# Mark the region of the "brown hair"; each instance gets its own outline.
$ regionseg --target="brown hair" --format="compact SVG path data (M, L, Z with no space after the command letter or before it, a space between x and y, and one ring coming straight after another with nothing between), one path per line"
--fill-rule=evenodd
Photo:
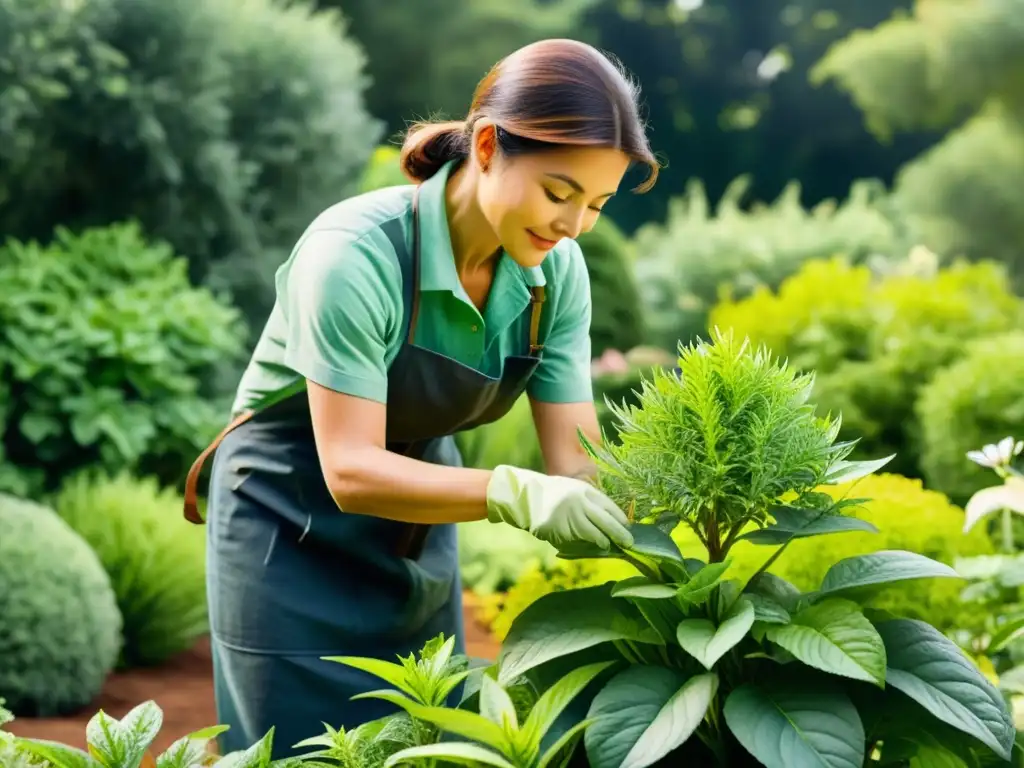
M415 124L408 130L401 153L401 168L412 181L421 182L433 176L447 161L468 157L475 121L485 117L495 123L497 143L506 156L535 152L562 146L608 147L621 150L635 162L648 166L649 176L636 190L643 192L654 186L660 166L649 146L639 108L639 89L619 63L587 44L567 39L550 39L527 45L498 62L478 84L465 121Z

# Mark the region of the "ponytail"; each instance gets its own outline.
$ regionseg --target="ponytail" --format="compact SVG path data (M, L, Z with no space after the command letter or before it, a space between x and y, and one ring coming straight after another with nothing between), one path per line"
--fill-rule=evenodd
M423 123L413 126L407 134L400 155L401 168L405 175L414 182L422 182L430 178L449 161L468 157L470 142L466 129L466 123L462 121L435 123Z

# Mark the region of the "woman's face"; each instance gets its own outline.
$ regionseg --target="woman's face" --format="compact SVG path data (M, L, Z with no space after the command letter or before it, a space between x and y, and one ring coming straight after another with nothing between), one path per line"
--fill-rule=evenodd
M478 198L482 210L504 249L522 267L533 267L542 263L548 252L563 238L574 238L593 227L603 207L617 190L629 166L629 158L619 150L602 148L576 148L558 149L538 154L507 158L494 148L489 151L485 140L483 148L477 143L479 171Z

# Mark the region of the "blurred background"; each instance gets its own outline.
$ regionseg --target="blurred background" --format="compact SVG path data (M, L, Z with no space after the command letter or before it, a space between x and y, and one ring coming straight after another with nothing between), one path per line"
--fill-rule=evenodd
M883 534L857 545L855 535L817 546L914 549L951 564L966 555L1016 553L1017 524L962 534L963 504L999 478L964 455L1024 429L1024 1L1016 0L410 0L0 0L0 607L0 692L26 729L35 717L70 717L105 700L115 711L146 692L109 694L135 670L170 669L206 635L202 530L182 521L180 490L191 461L223 425L237 379L274 299L274 274L309 221L326 206L361 191L405 182L397 167L397 142L407 122L426 117L463 117L476 82L497 59L538 38L573 36L619 56L643 86L654 148L668 165L651 194L618 196L592 232L580 238L592 278L595 393L610 440L615 429L606 401L626 401L652 366L672 365L677 345L729 326L817 375L815 395L823 410L842 411L845 437L860 437L859 456L898 455L872 494ZM573 576L542 545L467 525L463 540L466 593L486 603L482 621L498 637L521 585L520 602ZM1024 569L1015 578L979 570L982 587L965 597L944 583L907 598L974 652L992 606L1017 605ZM542 466L526 403L499 423L459 437L466 464ZM184 709L210 714L202 660Z

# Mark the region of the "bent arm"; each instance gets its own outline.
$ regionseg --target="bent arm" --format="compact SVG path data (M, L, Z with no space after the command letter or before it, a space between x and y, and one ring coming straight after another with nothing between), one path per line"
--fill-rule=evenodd
M486 470L441 466L403 456L385 450L386 406L381 403L334 391L309 380L308 390L313 426L322 471L329 490L339 507L346 512L369 515L404 522L427 524L458 523L487 518L487 487L492 473Z
M596 466L584 449L577 433L578 428L595 446L602 441L594 402L566 403L549 403L531 399L531 407L547 474L589 479L596 474Z

